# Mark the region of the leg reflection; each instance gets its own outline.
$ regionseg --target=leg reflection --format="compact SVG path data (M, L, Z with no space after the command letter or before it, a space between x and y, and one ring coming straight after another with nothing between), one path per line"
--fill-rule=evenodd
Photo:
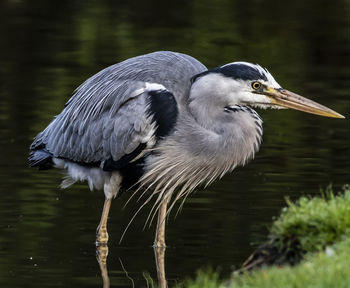
M156 266L158 282L158 288L167 288L167 282L165 274L165 253L166 247L153 247L154 250ZM107 259L109 250L107 245L101 245L96 247L96 257L99 264L100 269L103 282L103 288L110 288L110 281L108 273L107 263ZM120 259L120 263L124 272L125 272L127 277L131 280L133 288L134 286L134 282L125 269L123 264Z
M167 288L167 281L165 275L165 252L166 248L164 246L162 247L154 247L155 258L156 264L157 273L158 281L158 287L161 288Z
M110 282L108 274L107 263L108 251L108 246L106 245L96 246L96 255L98 263L99 263L101 274L103 281L103 288L109 288L110 286Z

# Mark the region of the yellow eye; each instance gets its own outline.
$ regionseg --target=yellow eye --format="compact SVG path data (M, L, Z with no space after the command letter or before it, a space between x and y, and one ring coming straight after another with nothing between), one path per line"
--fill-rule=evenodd
M252 83L252 87L255 91L256 90L260 89L262 85L261 84L260 82L256 81Z

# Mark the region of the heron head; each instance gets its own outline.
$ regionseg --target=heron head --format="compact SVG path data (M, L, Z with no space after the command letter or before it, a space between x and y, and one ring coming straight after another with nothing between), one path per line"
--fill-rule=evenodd
M236 105L247 105L264 109L269 108L275 108L279 109L288 108L294 109L313 114L329 117L340 118L345 118L342 115L326 107L306 98L282 88L268 71L268 70L256 64L245 62L233 62L204 72L193 77L192 80L192 87L190 96L190 100L204 94L210 95L216 104L227 107L233 107Z

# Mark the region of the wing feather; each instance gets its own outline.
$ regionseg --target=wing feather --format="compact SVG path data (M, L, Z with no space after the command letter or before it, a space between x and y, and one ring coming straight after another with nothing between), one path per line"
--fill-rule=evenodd
M146 143L148 147L155 144L154 136L155 124L148 110L149 83L156 83L174 95L177 102L183 102L188 95L191 84L190 80L192 76L206 70L205 66L190 56L183 54L171 52L157 52L133 58L106 68L90 78L80 86L66 104L64 109L48 126L43 132L39 133L31 146L31 150L44 148L55 157L63 158L80 163L101 162L111 159L115 161L126 155L131 153Z

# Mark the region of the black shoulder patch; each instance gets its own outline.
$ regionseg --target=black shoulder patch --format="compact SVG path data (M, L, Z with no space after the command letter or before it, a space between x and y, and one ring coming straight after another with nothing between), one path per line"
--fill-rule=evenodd
M157 139L167 136L171 132L175 125L177 120L178 114L178 110L177 103L173 94L168 91L164 90L159 90L155 91L149 91L149 99L150 103L149 108L149 113L153 116L154 122L155 120L157 126L155 135Z
M230 64L227 64L227 65L215 68L209 70L196 75L192 77L191 82L193 83L199 78L207 74L212 73L219 73L227 77L235 79L248 80L263 80L267 81L268 80L265 74L258 70L248 65L241 63L234 63Z

